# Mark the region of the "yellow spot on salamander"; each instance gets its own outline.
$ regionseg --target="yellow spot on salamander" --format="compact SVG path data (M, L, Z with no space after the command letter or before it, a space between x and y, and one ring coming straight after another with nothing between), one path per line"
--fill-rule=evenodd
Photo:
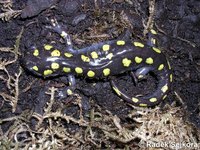
M125 41L122 40L118 40L116 44L119 45L125 45Z
M121 93L118 88L112 87L115 92L116 92L118 96L121 96Z
M81 55L81 58L83 62L90 62L90 58L84 55Z
M167 63L170 70L171 70L171 66L168 60L167 59Z
M155 52L160 53L161 53L161 50L155 47L152 48Z
M69 58L73 56L73 54L69 53L65 52L67 53L64 53L65 56Z
M131 60L127 58L124 58L122 61L124 67L129 67L131 63Z
M90 77L94 77L95 76L95 72L94 72L90 70L89 72L88 70L87 76Z
M106 44L105 45L104 44L102 48L103 50L104 51L108 51L110 49L110 45Z
M33 66L32 69L36 71L38 71L39 70L37 66Z
M54 63L51 64L51 68L54 69L59 69L59 64L54 62Z
M143 59L140 57L136 56L135 58L135 62L139 64L140 63L141 63Z
M75 69L76 73L80 74L83 73L83 69L79 67L76 67Z
M155 46L156 42L156 39L152 38L151 39L151 44L152 42Z
M49 70L45 70L43 74L45 75L43 76L46 76L52 74L54 72L52 70L48 69Z
M33 53L34 56L38 56L39 54L39 50L37 49L35 49Z
M170 74L170 82L174 81L173 80L173 76L174 75Z
M97 52L93 51L92 53L91 51L91 56L93 59L97 59L98 57L98 56Z
M146 59L146 63L149 64L153 64L153 59L150 57Z
M53 48L53 46L48 44L46 44L45 46L44 44L44 49L47 50L49 50Z
M160 64L158 68L159 71L163 69L164 68L164 64Z
M152 102L152 103L157 101L157 98L150 98L149 101Z
M138 79L141 79L145 76L141 74L141 75L138 76Z
M110 69L109 68L105 68L103 71L104 76L108 76L110 73Z
M139 99L134 97L132 97L132 101L135 103L139 102Z
M168 84L164 85L161 89L161 90L164 94L168 89L168 85L166 85Z
M73 93L71 89L67 89L67 93L68 95L72 95Z
M62 31L60 35L62 36L60 37L66 37L67 35L68 34L64 31Z
M136 47L140 47L143 48L144 46L145 45L139 42L133 42L133 43Z
M147 104L142 103L140 104L138 105L142 107L147 107Z
M61 55L60 51L56 49L57 50L53 50L51 53L51 56L55 56L59 57Z
M106 57L110 60L112 59L113 55L113 53L109 53Z
M71 72L71 68L65 67L63 67L63 71L66 73L67 73Z
M150 32L155 35L158 33L153 29L151 29Z
M164 100L167 96L168 95L164 95L162 99Z

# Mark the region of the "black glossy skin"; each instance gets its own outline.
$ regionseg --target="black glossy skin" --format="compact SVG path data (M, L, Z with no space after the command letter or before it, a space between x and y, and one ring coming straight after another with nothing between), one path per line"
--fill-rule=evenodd
M47 50L44 45L44 49L38 49L34 47L23 56L22 63L23 67L30 71L32 73L45 78L52 76L65 75L69 77L69 80L74 88L75 82L74 75L82 76L90 78L107 78L129 71L135 71L136 78L141 78L151 71L155 73L159 82L155 91L151 94L145 96L139 97L130 97L124 93L119 90L114 81L110 79L111 81L111 85L116 93L122 98L128 102L134 105L139 106L153 106L159 103L163 99L165 98L170 88L170 83L172 80L171 68L164 54L160 52L156 52L153 47L137 42L139 45L134 45L133 42L127 41L113 40L92 45L92 46L81 49L75 50L71 47L70 42L65 50L59 50L59 56L51 56L51 53L56 49L52 46ZM135 57L139 57L143 60L139 63L135 61ZM51 67L52 63L56 63L60 65L55 68L57 69ZM91 52L97 53L98 57L92 58ZM70 72L64 72L63 69L65 67L70 68ZM146 60L150 58L154 61L147 64ZM35 49L39 51L38 56L34 56ZM82 58L83 55L88 58L86 63ZM51 72L45 75L44 72L46 70L51 70ZM104 69L109 69L110 71L105 74L104 73ZM106 51L102 46L109 45ZM162 69L158 69L161 64L165 65ZM66 57L64 53L70 54L70 57ZM128 64L124 65L123 62L123 58ZM93 72L93 74L88 75L89 70ZM37 65L37 69L32 68ZM75 70L79 66L79 71ZM61 33L60 28L57 32ZM80 67L82 71L80 73Z
M63 75L71 74L76 75L78 74L74 71L75 67L79 67L83 68L83 73L80 75L87 77L87 72L92 69L95 73L95 77L93 78L100 78L104 77L101 71L105 68L110 68L111 70L110 76L119 74L128 71L135 70L142 67L150 67L152 71L158 72L157 69L158 67L161 63L167 66L167 63L166 58L163 53L159 54L152 50L152 48L146 45L146 48L135 47L132 43L133 42L128 42L123 46L117 46L115 42L110 45L110 50L105 52L101 50L101 48L103 44L98 44L94 46L82 49L75 51L83 51L83 53L81 53L73 54L73 57L69 58L65 57L64 55L64 51L61 51L61 56L57 57L52 57L51 55L51 51L44 50L40 50L40 57L35 57L32 55L33 51L28 52L23 59L23 65L29 70L33 73L37 75L47 77L51 76L55 76L65 74ZM43 71L47 69L51 69L51 66L50 68L52 62L56 62L60 64L60 68L67 67L71 68L72 72L66 74L60 69L54 70L53 74L46 76L43 75ZM134 61L135 56L141 57L144 60L149 57L153 57L154 63L151 65L146 64L144 61L142 63L138 64ZM122 58L127 58L131 60L132 62L130 66L128 67L124 67L122 63ZM93 60L89 54L93 51L97 52L98 56L98 58ZM90 57L90 62L83 62L81 58L83 54L86 56ZM39 71L35 71L31 69L33 65L40 66ZM107 58L109 53L113 53L113 56L111 60Z

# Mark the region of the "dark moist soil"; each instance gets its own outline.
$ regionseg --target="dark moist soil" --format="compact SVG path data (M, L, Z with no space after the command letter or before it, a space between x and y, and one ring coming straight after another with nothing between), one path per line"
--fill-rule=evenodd
M13 10L23 10L21 15L6 22L0 21L0 47L13 47L17 36L24 26L24 30L20 44L20 52L23 56L24 51L28 51L30 46L35 45L40 48L44 44L55 41L55 46L59 49L64 49L64 42L59 36L45 27L50 25L50 19L56 18L58 22L71 36L73 40L74 47L79 48L85 47L93 43L115 39L124 34L127 28L131 31L131 38L146 42L146 37L143 36L143 20L146 25L149 14L147 1L134 2L130 3L118 0L114 1L99 1L95 5L93 0L81 1L76 0L72 1L62 0L58 1L54 0L45 0L43 4L39 1L32 1L15 0L13 4ZM162 107L166 104L173 104L181 107L186 110L187 114L185 119L193 123L196 127L200 128L199 106L200 102L200 2L197 0L185 0L177 1L168 0L157 2L154 23L154 28L158 33L158 37L157 41L159 46L166 55L170 62L173 70L173 84L170 92L167 98L160 106ZM77 78L76 82L78 87L76 92L82 99L83 113L86 114L89 110L97 105L104 110L108 110L126 122L127 113L133 109L130 105L123 101L113 92L108 81L100 80L89 80L82 78ZM23 89L29 85L31 85L29 90L20 94L20 96L15 113L11 113L11 108L9 104L5 102L1 107L0 118L4 118L19 114L25 110L31 110L40 114L44 112L43 108L50 99L45 93L49 87L57 87L60 91L65 87L64 78L54 78L45 80L34 76L28 72L23 71L20 81L20 89ZM146 80L141 81L137 86L133 86L133 82L128 73L117 77L118 83L123 90L132 95L141 94L146 94L152 91L156 86L156 81L150 74ZM62 103L67 105L73 102L76 97L63 98L58 97L54 107L55 111ZM9 66L9 71L16 72L16 67L20 66L20 59L13 65ZM66 114L72 114L76 113L77 107L70 107L66 109ZM4 133L8 129L9 124L5 124L3 129ZM1 58L5 59L11 57L1 53ZM4 88L6 83L1 83L0 88ZM1 96L0 100L3 101Z

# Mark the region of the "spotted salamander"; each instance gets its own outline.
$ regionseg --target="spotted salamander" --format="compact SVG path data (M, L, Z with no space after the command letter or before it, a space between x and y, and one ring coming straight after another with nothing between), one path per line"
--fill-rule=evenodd
M161 50L149 44L144 44L140 42L136 41L122 40L115 40L103 42L96 44L94 44L88 47L77 50L73 49L72 43L70 37L61 27L55 20L52 22L52 26L47 27L51 29L57 33L65 40L66 44L66 49L62 50L59 50L48 44L44 44L43 49L39 49L35 46L32 46L29 51L27 51L22 59L22 66L34 74L45 78L54 76L63 75L67 75L69 83L69 88L66 89L68 95L72 95L75 88L75 75L83 76L90 78L106 78L110 80L111 85L113 89L119 97L132 104L136 106L153 106L165 99L169 90L172 79L171 68L169 62L161 51ZM158 81L157 89L152 93L147 95L141 96L135 96L131 97L120 90L115 82L112 77L117 75L129 71L131 71L136 79L140 79L144 77L147 73L152 72L155 74ZM151 34L157 34L153 29Z

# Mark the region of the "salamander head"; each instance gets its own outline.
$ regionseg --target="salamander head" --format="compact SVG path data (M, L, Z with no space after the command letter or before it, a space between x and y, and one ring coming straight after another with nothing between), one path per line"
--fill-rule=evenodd
M21 62L22 67L29 71L30 72L35 75L44 77L44 78L53 76L57 76L59 75L64 71L60 69L63 61L62 60L61 53L60 51L56 49L51 50L40 50L40 52L37 48L33 47L26 52L25 52L23 57L22 57L20 62ZM45 48L47 49L47 47Z

